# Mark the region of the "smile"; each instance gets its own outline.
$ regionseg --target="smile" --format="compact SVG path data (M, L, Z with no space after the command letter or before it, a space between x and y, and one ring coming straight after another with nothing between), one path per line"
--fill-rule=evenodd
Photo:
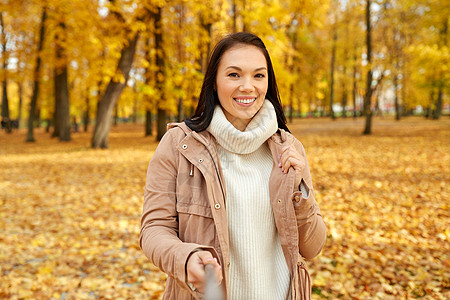
M246 104L252 103L252 102L256 101L256 98L233 98L236 102Z

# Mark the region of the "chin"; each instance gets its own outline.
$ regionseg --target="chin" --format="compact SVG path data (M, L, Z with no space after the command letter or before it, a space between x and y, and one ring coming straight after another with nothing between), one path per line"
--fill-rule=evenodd
M252 111L244 114L240 114L239 113L238 118L245 120L249 120L253 119L253 118L257 113L259 109L254 111Z

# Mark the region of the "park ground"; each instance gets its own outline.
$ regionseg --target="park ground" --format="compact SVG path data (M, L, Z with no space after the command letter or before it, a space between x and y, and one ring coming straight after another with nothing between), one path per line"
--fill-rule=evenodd
M364 119L353 120L301 119L288 126L303 143L307 152L316 194L328 231L327 242L320 256L308 264L313 282L313 299L450 299L450 209L450 121L448 117L435 121L412 116L398 122L389 117L378 117L374 119L372 136L361 136ZM138 243L139 226L147 164L157 146L154 137L143 137L143 126L121 124L110 132L110 149L94 150L89 147L92 133L73 133L73 142L58 142L42 129L35 131L36 143L25 143L25 129L9 134L0 131L0 295L0 299L161 299L166 276L144 257Z

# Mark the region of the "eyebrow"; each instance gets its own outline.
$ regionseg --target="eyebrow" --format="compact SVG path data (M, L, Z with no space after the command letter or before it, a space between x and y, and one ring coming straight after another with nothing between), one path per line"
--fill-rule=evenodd
M239 67L235 66L229 66L225 69L231 69L229 68L240 70L238 71L242 71L243 70ZM256 69L253 71L267 70L267 68L265 67L260 67Z

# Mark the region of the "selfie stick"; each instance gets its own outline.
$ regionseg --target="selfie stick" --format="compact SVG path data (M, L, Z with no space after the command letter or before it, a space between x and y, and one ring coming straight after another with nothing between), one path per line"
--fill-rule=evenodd
M212 263L207 263L205 266L206 277L206 281L205 294L204 300L223 300L224 298L220 286L216 277L215 272L214 264Z

